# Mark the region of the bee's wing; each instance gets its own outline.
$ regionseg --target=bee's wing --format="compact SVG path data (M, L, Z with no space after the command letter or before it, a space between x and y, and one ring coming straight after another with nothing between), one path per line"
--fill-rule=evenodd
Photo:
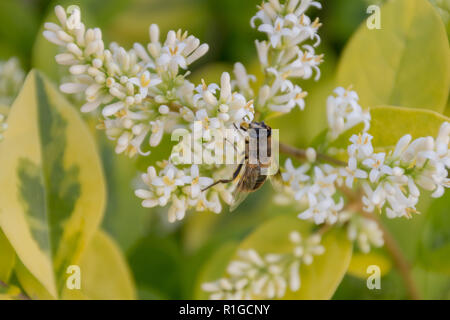
M258 167L245 166L240 175L239 181L233 193L233 202L230 207L230 212L234 211L246 198L252 191L256 184L260 171Z

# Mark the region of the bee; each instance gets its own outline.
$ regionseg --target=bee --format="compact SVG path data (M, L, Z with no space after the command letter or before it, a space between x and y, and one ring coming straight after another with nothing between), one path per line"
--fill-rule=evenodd
M241 125L239 129L235 124L235 129L242 134L239 130L246 132L245 139L245 153L243 161L238 165L233 174L232 178L228 179L223 179L215 182L202 190L205 191L219 184L235 183L237 180L237 184L233 192L233 202L230 207L230 211L234 211L245 199L251 193L256 191L262 187L268 178L268 172L273 164L271 143L272 135L272 129L263 122L253 122L245 126Z

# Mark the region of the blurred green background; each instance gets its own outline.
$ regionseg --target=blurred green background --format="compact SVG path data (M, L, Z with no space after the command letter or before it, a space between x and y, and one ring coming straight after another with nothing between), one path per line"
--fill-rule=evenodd
M42 23L55 20L53 9L56 4L79 4L87 26L101 27L106 43L114 41L129 49L134 42L148 43L148 28L151 23L159 24L162 35L171 29L185 29L210 45L210 52L193 66L191 80L198 82L202 78L210 82L218 82L221 72L231 70L234 62L243 62L251 73L259 73L253 40L262 36L250 28L249 20L254 14L259 0L103 0L61 1L39 0L0 0L0 61L16 55L25 69L38 68L56 82L67 75L65 69L58 67L54 60L57 49L42 37ZM133 192L138 177L137 172L142 171L157 158L162 160L169 152L170 143L163 143L149 157L134 160L115 155L112 144L105 139L103 132L95 131L95 120L86 117L98 142L108 186L108 202L103 227L117 242L126 255L137 286L139 299L192 298L198 276L203 266L219 247L242 239L257 226L271 216L296 212L294 208L276 206L271 199L271 187L268 183L259 193L250 196L237 212L215 215L211 213L192 213L182 223L168 224L164 209L147 210L141 207ZM366 11L368 4L381 1L355 0L323 0L323 10L310 11L310 16L319 16L324 25L320 32L322 43L317 51L325 53L325 62L321 67L322 77L319 82L308 81L300 84L309 91L306 112L295 111L290 116L272 120L273 127L283 126L281 140L300 146L307 146L326 124L325 111L326 96L332 92L337 60L350 37L367 16ZM450 216L448 212L450 197L448 192L446 197L434 202L434 212L447 212L434 219L419 215L411 221L400 220L387 222L409 258L415 262L414 273L425 298L450 299L449 262L444 262L444 272L435 272L437 268L427 268L427 259L416 259L428 246L433 247L437 231L441 241L450 242ZM396 272L392 270L383 277L383 289L379 291L368 291L364 280L348 274L334 296L339 299L359 298L364 299L407 298L402 281ZM448 28L448 1L431 1L440 5L440 12ZM386 256L384 250L374 250L379 256ZM416 236L412 241L411 234Z

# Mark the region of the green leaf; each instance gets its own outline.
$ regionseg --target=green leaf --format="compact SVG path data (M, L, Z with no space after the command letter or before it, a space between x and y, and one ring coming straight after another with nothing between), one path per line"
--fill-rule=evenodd
M181 299L181 281L183 269L183 262L180 250L173 237L162 237L151 235L148 236L138 241L128 254L128 260L136 280L140 287L151 288L156 291L161 295L166 296L171 299Z
M33 9L33 4L22 1L0 1L0 21L3 21L0 25L0 60L8 59L12 56L20 57L22 62L27 62L29 53L33 44L38 26L39 20L36 10ZM24 67L29 67L25 63Z
M433 200L428 210L424 215L425 219L423 230L421 236L421 240L419 244L417 258L419 264L424 270L442 273L450 275L450 216L448 210L450 199L450 192L446 192L442 198L436 199Z
M424 268L416 267L412 269L413 275L422 299L427 300L450 300L450 275L448 274L437 273L429 271L429 268Z
M5 282L3 283L8 283L9 279L15 263L15 254L14 250L0 228L0 281Z
M374 147L381 148L391 148L395 147L400 138L409 133L415 139L421 137L425 137L429 136L436 137L442 124L450 119L436 112L430 110L387 106L382 106L369 109L372 118L369 133L374 136L373 143ZM362 133L363 125L359 125L346 131L332 144L333 147L342 148L346 148L350 144L349 139L352 135Z
M80 262L81 280L81 290L74 289L72 290L66 288L63 294L63 299L78 299L109 300L131 300L136 298L134 282L133 278L124 256L112 238L100 229L95 235L84 253Z
M21 92L11 108L8 121L9 127L5 134L5 139L0 145L0 182L1 186L0 201L2 208L0 212L0 225L23 265L49 293L52 297L58 297L63 275L68 265L75 264L79 260L84 249L97 230L103 215L105 203L105 186L101 164L92 138L86 126L75 110L49 81L38 72L33 71L28 75Z
M353 37L344 52L338 69L337 80L338 84L346 87L352 85L360 96L362 107L375 107L381 105L396 105L414 108L427 108L440 112L444 111L449 91L450 81L450 50L445 28L439 15L428 0L392 0L381 8L381 30L370 30L364 22Z

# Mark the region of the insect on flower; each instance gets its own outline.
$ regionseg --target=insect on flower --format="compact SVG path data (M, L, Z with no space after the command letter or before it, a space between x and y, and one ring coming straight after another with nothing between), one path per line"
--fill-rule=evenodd
M235 210L245 199L249 194L256 191L261 188L272 171L274 163L272 155L272 129L263 122L252 122L249 124L244 123L238 128L235 124L234 126L245 138L245 149L244 158L236 168L231 179L225 179L219 180L201 191L205 191L213 187L218 184L224 184L233 182L237 184L233 192L233 203L231 204L230 211Z

